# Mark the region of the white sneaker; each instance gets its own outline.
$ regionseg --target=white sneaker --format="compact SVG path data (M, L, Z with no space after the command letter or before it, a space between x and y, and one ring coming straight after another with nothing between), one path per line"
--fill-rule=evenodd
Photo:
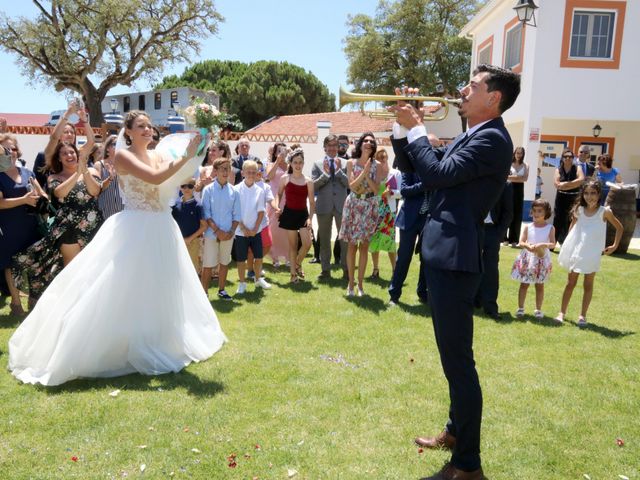
M364 290L362 288L358 287L357 290L357 296L359 297L363 297L364 295Z
M388 304L387 305L388 308L392 308L397 306L399 304L392 300L389 300Z
M554 321L558 324L562 324L564 321L564 315L563 313L559 313L554 319Z
M255 281L255 285L256 287L260 287L264 289L271 289L272 286L262 277L259 278L259 279Z
M522 318L524 316L525 312L524 308L518 308L516 312L516 317L518 318Z
M246 282L240 282L238 283L238 287L236 293L237 294L244 294L246 291L247 286Z
M534 317L537 319L542 319L543 317L543 312L539 310L534 310Z
M354 295L354 290L351 288L347 288L346 296L349 297L353 297Z

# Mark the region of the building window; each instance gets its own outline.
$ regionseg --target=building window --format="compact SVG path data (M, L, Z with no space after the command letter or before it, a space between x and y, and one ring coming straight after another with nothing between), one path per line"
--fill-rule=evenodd
M628 2L611 0L566 0L564 18L560 66L566 68L619 69L625 20L626 6Z
M504 64L504 68L510 69L514 69L514 67L521 66L522 58L522 50L523 28L522 23L519 22L506 33Z
M615 20L615 12L600 12L574 11L573 24L571 39L570 57L575 58L597 58L610 59L612 49Z
M161 109L161 93L155 93L154 96L154 109L157 110Z
M139 95L138 102L138 109L142 111L144 111L146 106L146 99L145 95Z
M478 45L477 49L476 60L476 66L482 64L492 64L493 38L495 37L492 35L484 41Z
M174 104L174 103L178 101L178 95L177 91L172 91L170 95L171 108L173 108Z
M123 112L125 112L125 113L130 111L130 98L129 96L125 96L124 98L123 96Z

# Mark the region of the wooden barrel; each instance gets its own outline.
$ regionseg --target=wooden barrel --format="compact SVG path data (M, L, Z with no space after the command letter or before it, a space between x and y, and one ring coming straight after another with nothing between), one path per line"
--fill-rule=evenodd
M623 231L619 246L615 253L626 253L635 229L636 221L636 192L635 188L623 188L619 189L611 188L608 194L605 204L610 207L615 217L622 223ZM607 222L606 246L613 244L615 237L615 228Z

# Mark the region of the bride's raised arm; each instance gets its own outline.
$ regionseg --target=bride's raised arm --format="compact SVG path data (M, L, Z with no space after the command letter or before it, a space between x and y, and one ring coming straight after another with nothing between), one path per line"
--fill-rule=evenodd
M136 156L132 151L125 149L117 149L114 161L118 174L130 174L150 184L159 185L168 179L184 165L187 161L195 156L199 145L203 139L198 133L189 143L185 152L182 156L167 162L163 162L159 161L158 156L155 152L149 150L148 154L154 156L159 167L155 168L147 164Z

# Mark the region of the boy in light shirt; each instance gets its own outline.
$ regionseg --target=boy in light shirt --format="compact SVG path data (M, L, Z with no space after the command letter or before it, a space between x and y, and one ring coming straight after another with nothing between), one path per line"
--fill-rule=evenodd
M257 162L250 160L245 160L242 166L242 173L244 180L234 187L239 195L241 212L240 221L236 230L235 249L239 280L237 294L243 294L246 290L246 281L245 277L247 262L246 263L249 247L253 253L254 261L255 286L268 290L272 286L261 277L263 253L262 243L260 231L263 218L265 214L265 191L255 183L258 171Z
M224 300L229 300L233 298L225 291L226 278L231 257L234 235L240 220L240 201L238 192L228 182L232 164L228 158L222 157L215 160L213 166L216 176L215 180L204 188L202 192L202 204L204 217L209 227L205 233L202 274L200 279L206 292L212 275L212 269L218 265L218 297Z

